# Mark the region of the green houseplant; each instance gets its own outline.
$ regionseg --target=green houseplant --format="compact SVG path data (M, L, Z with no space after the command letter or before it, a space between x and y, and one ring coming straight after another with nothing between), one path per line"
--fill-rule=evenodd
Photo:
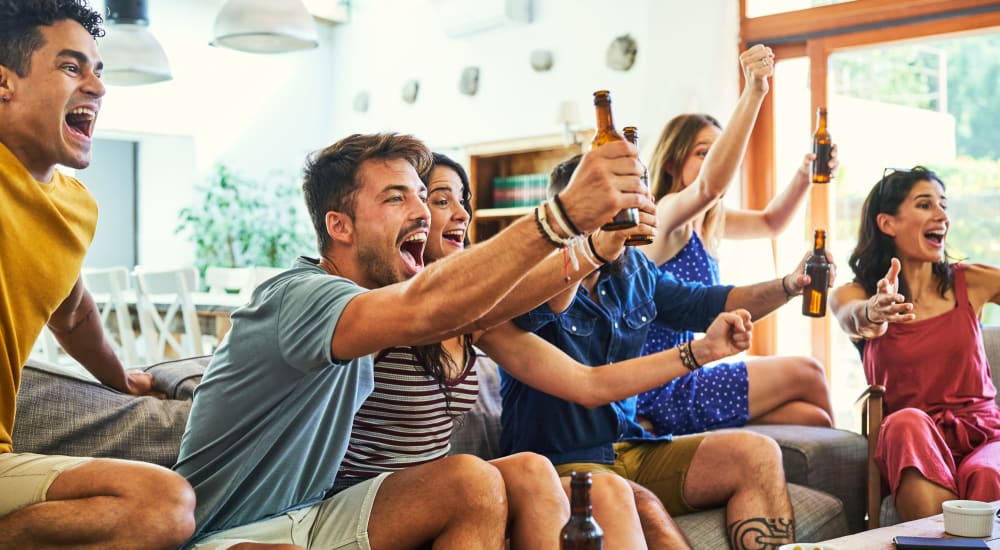
M266 182L241 176L220 163L204 185L196 186L196 191L201 194L195 206L184 208L179 212L179 223L174 232L185 235L195 246L195 265L203 275L207 266L236 267L260 266L287 267L293 258L312 249L314 242L299 185L288 175L273 175Z

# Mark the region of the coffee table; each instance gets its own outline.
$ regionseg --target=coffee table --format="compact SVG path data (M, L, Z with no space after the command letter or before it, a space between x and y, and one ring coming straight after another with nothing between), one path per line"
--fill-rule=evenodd
M943 515L937 515L863 532L822 542L842 550L894 550L893 537L898 536L910 536L944 538L957 538L945 533ZM992 550L1000 550L1000 520L994 519L993 530L991 536L984 539Z

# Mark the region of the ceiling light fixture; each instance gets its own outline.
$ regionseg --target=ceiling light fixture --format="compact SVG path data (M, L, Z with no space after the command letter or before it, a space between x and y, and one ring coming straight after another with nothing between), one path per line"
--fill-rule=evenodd
M317 28L316 23L301 0L228 0L217 15L214 26L214 38L211 45L252 53L281 53L318 47Z
M108 84L126 86L149 84L173 79L170 66L163 48L148 28L147 0L107 0L107 21L106 34L99 42L99 50L104 63L102 79Z

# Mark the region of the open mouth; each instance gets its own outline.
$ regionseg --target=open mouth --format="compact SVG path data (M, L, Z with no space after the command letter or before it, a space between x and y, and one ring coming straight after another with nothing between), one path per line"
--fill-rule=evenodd
M82 107L78 107L69 112L66 116L65 119L67 125L73 133L88 138L92 136L94 124L96 117L96 112L90 108Z
M446 231L441 235L444 239L457 244L464 244L465 230L460 228Z
M931 243L936 246L942 246L945 236L946 232L943 230L934 230L936 231L931 231L924 234L924 238Z
M405 262L413 272L419 271L423 266L423 254L427 238L425 233L417 233L411 235L404 239L400 246L400 252Z

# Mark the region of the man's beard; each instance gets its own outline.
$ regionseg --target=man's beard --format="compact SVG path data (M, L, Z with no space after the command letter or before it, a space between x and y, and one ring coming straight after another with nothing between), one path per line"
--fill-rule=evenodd
M392 259L385 258L383 253L377 247L358 244L358 260L366 279L375 286L372 288L381 288L404 280L392 267Z

